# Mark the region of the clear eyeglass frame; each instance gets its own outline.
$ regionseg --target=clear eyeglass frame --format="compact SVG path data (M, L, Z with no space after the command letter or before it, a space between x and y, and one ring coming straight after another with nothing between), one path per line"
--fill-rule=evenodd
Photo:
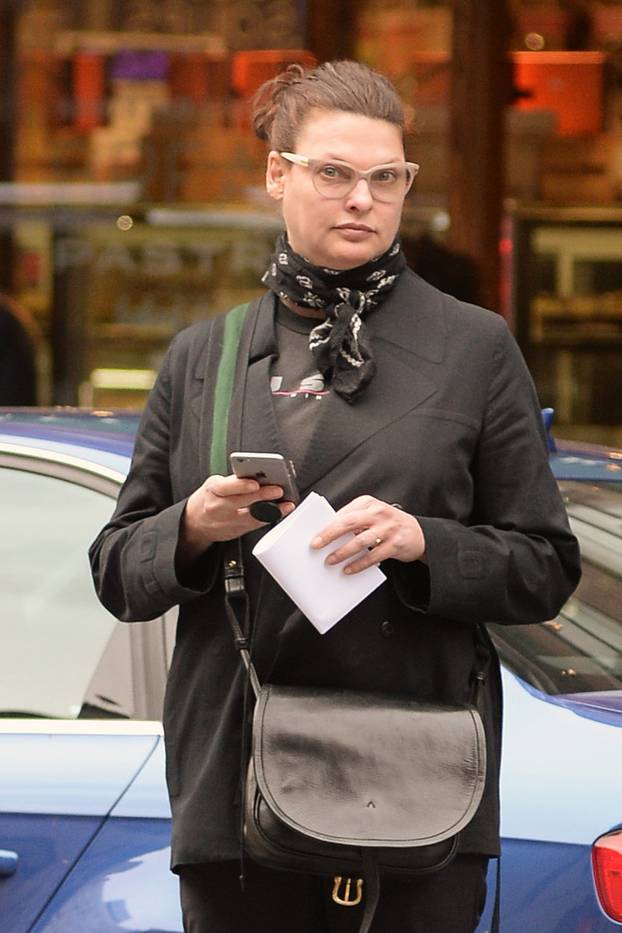
M330 199L338 199L348 196L355 188L361 179L365 180L374 199L383 202L393 203L400 200L406 196L420 168L419 164L412 162L396 162L373 166L366 170L360 170L345 161L333 159L315 159L300 154L288 152L279 152L280 156L289 162L310 169L314 187L321 196ZM336 173L331 175L329 169ZM382 178L383 174L388 177Z

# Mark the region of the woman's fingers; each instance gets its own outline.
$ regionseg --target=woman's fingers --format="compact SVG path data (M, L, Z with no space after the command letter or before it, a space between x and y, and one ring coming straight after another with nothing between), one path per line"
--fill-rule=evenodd
M348 533L354 535L328 553L325 560L328 565L344 564L344 573L356 573L389 558L407 562L423 559L425 552L425 541L421 527L415 517L398 508L368 496L364 496L352 501L337 513L335 519L312 540L311 546L316 549L327 548Z
M357 533L349 540L328 555L325 562L330 565L341 563L359 555L356 565L361 565L361 569L385 559L391 555L388 551L388 532L382 532L378 526ZM366 553L361 554L362 550Z
M378 555L373 555L369 553L356 560L346 564L343 568L344 574L348 575L360 572L372 566L378 566L382 560L387 559L392 556L389 552L385 557Z
M282 487L275 485L261 486L256 480L239 478L232 474L226 477L217 475L209 477L201 488L206 495L212 495L220 499L226 500L226 505L237 509L244 508L256 501L263 500L267 501L281 498L283 494Z
M255 480L238 478L233 475L227 476L214 475L207 478L203 484L189 497L184 516L184 528L186 537L196 548L200 546L205 547L213 542L229 540L261 527L265 524L254 519L249 512L249 508L254 502L280 499L284 492L280 486L260 486ZM283 503L278 505L282 515L290 511L293 504Z
M392 509L389 505L371 497L360 497L337 511L334 520L315 537L311 543L312 548L320 548L325 547L338 539L347 533L353 533L357 535L375 526L379 526L383 520L383 513ZM360 544L359 548L366 545Z

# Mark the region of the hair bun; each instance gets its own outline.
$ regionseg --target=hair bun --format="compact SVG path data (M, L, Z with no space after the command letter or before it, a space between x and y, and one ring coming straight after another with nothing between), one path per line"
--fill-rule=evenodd
M304 67L296 63L290 63L285 70L262 84L251 99L251 118L254 131L259 138L269 142L275 115L280 105L280 100L287 89L302 81L306 73Z
M304 77L306 72L304 67L298 63L290 63L285 70L276 76L273 80L274 84L278 86L278 92L282 91L285 87L301 82L299 81Z

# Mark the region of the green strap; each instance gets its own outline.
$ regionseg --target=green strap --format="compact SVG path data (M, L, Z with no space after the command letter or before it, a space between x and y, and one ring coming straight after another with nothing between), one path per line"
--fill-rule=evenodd
M224 323L223 343L218 368L214 396L212 435L210 454L210 474L227 475L230 471L227 459L227 437L230 405L233 392L238 348L242 329L250 303L246 303L235 307L226 315Z

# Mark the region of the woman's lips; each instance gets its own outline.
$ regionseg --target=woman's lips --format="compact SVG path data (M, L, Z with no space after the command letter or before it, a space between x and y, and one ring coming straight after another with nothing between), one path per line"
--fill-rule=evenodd
M347 240L357 241L365 239L375 232L373 229L365 225L349 224L342 225L338 225L336 228Z

